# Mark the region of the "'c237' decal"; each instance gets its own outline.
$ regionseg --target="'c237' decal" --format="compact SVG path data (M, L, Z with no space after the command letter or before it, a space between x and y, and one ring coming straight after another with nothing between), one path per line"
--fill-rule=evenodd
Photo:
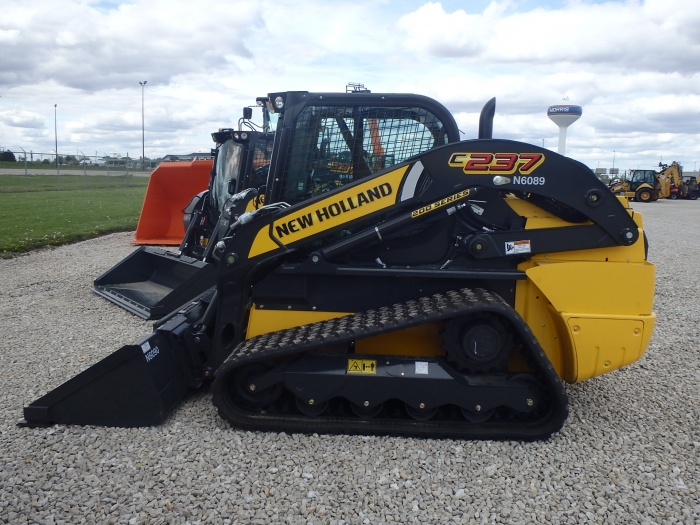
M540 153L492 153L470 152L456 152L451 155L447 165L454 167L462 167L465 174L483 174L506 175L515 173L517 170L520 174L528 175L538 168L545 160L544 154Z

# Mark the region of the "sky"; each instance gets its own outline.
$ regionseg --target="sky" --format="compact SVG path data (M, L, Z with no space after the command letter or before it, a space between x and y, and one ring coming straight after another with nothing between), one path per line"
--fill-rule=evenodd
M417 0L201 0L195 3L178 0L95 1L91 0L0 0L0 149L53 153L57 136L59 154L142 156L142 93L144 98L146 157L210 150L213 130L235 126L244 106L254 104L255 97L278 91L344 91L347 82L361 82L374 92L423 94L441 102L452 112L465 138L476 138L480 108L492 97L497 97L494 137L517 140L557 150L559 128L545 116L552 104L580 104L584 115L568 129L566 154L592 167L651 168L676 160L687 170L700 169L700 0L634 0L599 2L584 0L487 0L428 2Z

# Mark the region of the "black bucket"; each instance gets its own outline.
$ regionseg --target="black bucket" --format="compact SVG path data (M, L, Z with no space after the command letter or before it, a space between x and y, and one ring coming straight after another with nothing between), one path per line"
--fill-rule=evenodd
M181 349L171 346L167 333L157 332L137 344L125 346L24 408L24 420L19 424L23 426L42 426L54 423L119 427L138 427L158 425L163 422L173 408L189 390L175 353Z
M216 272L212 265L193 258L167 251L163 249L144 246L138 249L94 281L93 291L120 306L142 318L152 320L161 318L215 285Z

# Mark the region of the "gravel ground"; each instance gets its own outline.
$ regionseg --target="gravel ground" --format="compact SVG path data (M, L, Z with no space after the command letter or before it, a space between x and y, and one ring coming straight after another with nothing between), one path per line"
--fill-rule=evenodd
M0 365L4 372L0 389L0 523L126 523L130 524L275 523L387 524L392 523L700 523L700 394L699 287L696 263L700 258L700 243L688 233L696 226L700 202L665 201L634 206L645 214L651 261L657 264L657 327L646 356L633 366L568 388L572 412L562 431L545 443L473 442L396 438L266 434L229 429L217 416L207 393L194 394L158 428L124 429L55 426L45 430L16 428L22 407L122 345L136 341L150 331L150 326L89 292L91 281L131 251L131 234L122 233L0 261Z

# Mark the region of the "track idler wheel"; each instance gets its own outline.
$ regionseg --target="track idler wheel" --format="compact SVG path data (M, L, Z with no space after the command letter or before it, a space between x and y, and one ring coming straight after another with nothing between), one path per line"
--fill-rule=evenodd
M512 333L500 319L493 315L483 315L458 318L450 320L443 335L444 341L443 348L447 354L447 360L454 365L460 371L469 373L488 372L504 372L508 370L506 364L509 358L510 352L514 345Z
M475 411L477 410L469 410L462 408L461 411L464 418L473 423L481 423L486 421L491 418L495 409Z
M328 406L328 402L317 403L305 401L299 398L296 398L296 405L300 412L307 416L314 417L320 416L326 410Z
M406 404L405 409L408 415L412 418L416 420L422 421L426 421L432 418L438 413L439 407L427 408L414 407L414 406Z
M232 381L228 384L229 393L234 402L242 408L249 409L257 409L266 407L275 402L281 396L283 389L283 383L278 383L272 386L265 388L259 388L256 384L256 380L268 372L272 368L261 363L253 363L242 367L233 374Z
M358 405L354 403L351 403L351 409L359 418L364 419L371 419L375 417L380 414L383 408L383 403L380 403L374 406L370 406Z

